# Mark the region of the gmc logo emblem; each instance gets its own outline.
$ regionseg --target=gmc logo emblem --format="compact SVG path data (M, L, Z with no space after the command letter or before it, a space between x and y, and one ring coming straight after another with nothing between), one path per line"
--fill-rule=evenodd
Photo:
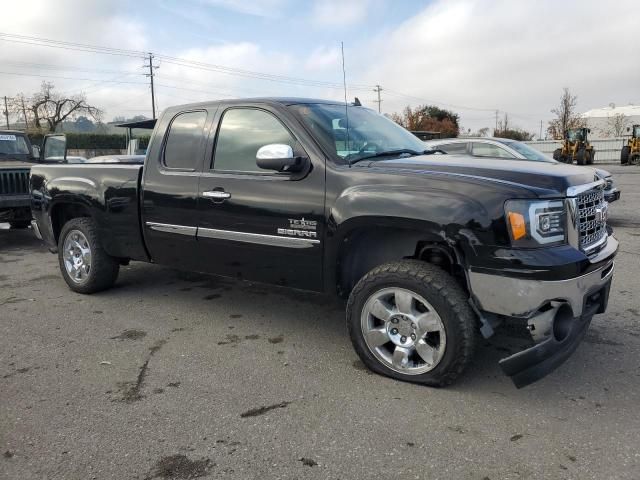
M601 208L596 208L595 215L595 221L600 224L602 224L606 223L607 219L607 213L608 209L607 206L605 206Z

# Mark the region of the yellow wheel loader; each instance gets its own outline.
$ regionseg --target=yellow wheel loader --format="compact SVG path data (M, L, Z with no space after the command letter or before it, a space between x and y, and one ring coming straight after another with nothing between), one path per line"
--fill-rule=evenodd
M591 130L587 128L573 128L566 131L562 147L555 150L553 154L553 158L558 161L571 164L575 161L579 165L590 165L594 163L595 151L588 140L588 134Z
M622 147L621 154L621 165L634 164L640 164L640 125L634 125L631 129L627 127L627 131L631 130L631 136L628 141L626 145Z

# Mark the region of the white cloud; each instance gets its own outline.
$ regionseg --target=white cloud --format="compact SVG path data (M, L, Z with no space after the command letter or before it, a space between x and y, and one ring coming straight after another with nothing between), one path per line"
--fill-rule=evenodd
M337 70L341 64L341 54L339 48L335 47L319 46L310 54L305 63L305 69L312 71L324 70L328 69Z
M281 15L283 9L289 1L287 0L255 0L251 1L247 0L200 0L204 3L213 6L219 7L239 13L263 17L277 17Z
M624 0L603 4L597 1L566 1L516 2L508 0L437 0L429 6L390 32L361 46L360 51L370 52L368 66L361 77L369 82L380 83L387 89L383 106L386 111L398 110L408 103L417 104L419 100L392 96L393 90L426 99L455 105L505 110L510 113L512 121L533 131L538 131L540 121L550 118L549 110L557 103L563 86L567 86L577 95L580 109L585 110L614 101L619 104L639 100L637 86L640 79L640 68L628 60L637 57L635 33L637 21L631 12L639 12L636 0ZM472 128L494 125L492 111L477 111L452 108L461 112L463 123Z
M347 27L366 20L367 14L374 2L371 0L317 0L310 15L312 22L319 26L331 28Z

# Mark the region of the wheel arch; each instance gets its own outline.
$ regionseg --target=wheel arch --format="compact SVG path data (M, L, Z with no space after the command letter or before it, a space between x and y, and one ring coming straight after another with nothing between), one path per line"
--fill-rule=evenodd
M346 297L361 278L375 267L390 262L405 259L415 259L434 264L453 274L460 273L464 264L462 252L453 239L447 237L444 232L426 228L422 228L413 221L409 222L405 219L392 219L387 217L376 221L357 222L349 228L343 229L335 238L334 251L329 260L335 267L333 276L329 279L340 295Z
M52 231L56 245L57 243L61 232L64 225L73 218L86 217L92 218L91 210L87 204L75 201L62 201L54 203L50 208L50 214Z

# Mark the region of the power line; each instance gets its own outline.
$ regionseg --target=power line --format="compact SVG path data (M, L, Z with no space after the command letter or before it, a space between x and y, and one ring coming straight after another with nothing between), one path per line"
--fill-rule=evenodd
M108 80L104 80L88 78L69 77L63 76L46 75L32 74L13 72L0 71L0 74L4 75L21 76L35 77L44 78L50 78L72 80L94 81L97 82L106 82L124 84L147 84L143 82L122 81Z
M178 66L213 71L219 73L281 83L330 88L342 88L340 83L307 79L295 77L271 74L213 64L160 54L154 54L155 58ZM38 37L0 33L0 40L40 46L93 53L98 53L148 59L149 53L144 52L70 42L66 42ZM369 89L374 85L354 84L352 89Z
M437 101L403 93L398 91L386 88L386 91L390 94L394 96L398 96L413 99L432 104L436 104L451 108L463 110L480 111L484 111L491 112L495 111L495 108L486 108L465 106L453 104Z

